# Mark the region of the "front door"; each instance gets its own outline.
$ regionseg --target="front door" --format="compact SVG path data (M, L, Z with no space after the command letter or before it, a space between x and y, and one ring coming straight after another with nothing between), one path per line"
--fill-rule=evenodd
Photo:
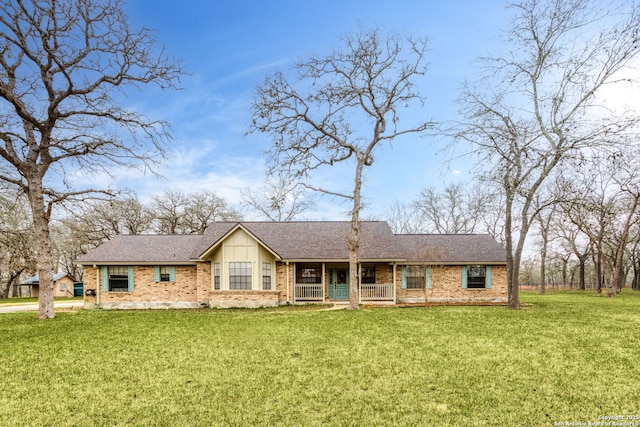
M329 299L334 300L349 300L349 277L347 268L334 268L329 270Z

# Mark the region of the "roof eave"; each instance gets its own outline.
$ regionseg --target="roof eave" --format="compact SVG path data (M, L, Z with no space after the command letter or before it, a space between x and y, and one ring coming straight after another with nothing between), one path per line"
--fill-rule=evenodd
M96 260L92 261L74 261L74 263L79 265L86 266L94 266L98 265L103 266L128 265L143 266L148 266L167 265L171 266L186 265L198 265L195 261L191 260L173 261L130 261L132 260L124 261L105 261Z

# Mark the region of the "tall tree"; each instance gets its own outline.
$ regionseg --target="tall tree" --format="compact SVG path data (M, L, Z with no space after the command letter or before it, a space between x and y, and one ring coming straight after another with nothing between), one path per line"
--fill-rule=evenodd
M555 169L586 148L595 149L622 141L639 120L637 116L625 111L612 111L606 108L602 92L604 88L623 79L621 74L640 54L640 7L636 4L621 6L614 10L607 10L601 3L588 0L523 0L511 5L515 12L512 24L505 34L506 55L483 59L486 71L476 85L466 84L462 98L465 120L457 129L456 135L460 140L469 142L483 165L484 176L498 184L504 193L505 236L507 253L508 300L510 308L519 309L519 269L525 242L537 211L533 201Z
M149 119L141 113L121 105L121 94L129 88L139 88L147 84L155 84L162 88L172 88L181 74L179 66L167 58L146 29L130 29L119 0L0 0L0 157L0 179L18 188L28 196L36 240L37 268L41 284L38 318L54 318L51 246L49 224L53 206L101 188L70 188L69 175L81 168L85 172L111 173L114 166L128 166L147 165L163 153L163 145L168 136L166 123Z
M420 119L415 123L402 117L401 111L411 106L421 107L425 101L416 91L415 80L426 72L425 55L428 42L423 38L402 38L396 35L383 36L377 29L362 30L358 33L344 37L344 46L324 56L312 56L295 64L296 78L291 82L281 71L270 76L258 87L253 106L253 120L249 131L266 133L274 140L271 152L272 170L290 174L296 179L303 179L324 166L346 163L353 167L353 183L349 192L338 191L306 183L308 188L351 201L351 224L347 239L349 256L350 280L350 309L358 309L358 251L360 244L360 212L362 208L362 190L364 169L374 163L374 152L379 144L392 141L402 135L423 133L430 124Z

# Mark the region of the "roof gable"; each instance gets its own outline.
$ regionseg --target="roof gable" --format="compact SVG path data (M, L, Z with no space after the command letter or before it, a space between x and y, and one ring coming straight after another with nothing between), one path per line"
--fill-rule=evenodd
M219 248L221 244L232 236L239 230L244 232L266 250L272 254L275 258L280 259L279 255L275 252L263 241L258 238L241 223L237 223L226 231L227 227L223 225L231 223L213 223L208 228L200 242L191 254L191 258L196 259L198 258L203 259L207 258L212 252ZM215 239L212 244L206 233L211 229L210 237ZM215 224L221 224L224 226L220 227L211 227Z

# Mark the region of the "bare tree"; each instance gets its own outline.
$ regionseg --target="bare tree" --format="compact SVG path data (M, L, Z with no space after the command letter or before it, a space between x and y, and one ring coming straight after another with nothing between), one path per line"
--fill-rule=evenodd
M596 272L596 290L600 291L604 284L608 296L612 296L622 288L628 269L626 257L629 245L633 245L636 236L640 230L640 181L637 176L640 158L640 152L626 148L624 154L620 152L606 157L599 157L590 165L581 169L576 166L573 172L574 178L571 191L575 196L563 204L563 210L568 219L583 233L588 236L592 247Z
M179 191L173 191L167 190L160 194L154 195L151 205L152 216L154 217L154 231L166 234L177 234L179 229L183 229L184 210L188 200L187 195Z
M313 206L315 202L313 198L309 197L305 190L304 186L284 175L278 174L277 176L268 178L265 186L256 190L247 189L242 193L243 200L243 204L247 207L257 212L269 221L291 221L295 219L305 211Z
M209 191L187 194L180 191L167 191L154 196L150 209L151 214L154 219L156 232L168 234L192 234L203 233L210 222L217 221L236 221L241 219L241 215L223 199Z
M306 183L308 188L348 200L352 203L350 229L347 237L349 256L350 280L350 309L358 309L358 251L360 243L360 212L362 208L362 189L364 169L374 163L374 151L379 144L392 141L402 135L423 133L430 124L419 119L417 124L402 121L401 110L413 105L423 106L424 99L415 91L415 80L426 72L425 56L427 41L423 38L402 38L395 35L383 37L376 28L345 36L343 47L325 56L312 56L295 64L296 78L292 83L281 71L270 76L258 87L253 106L253 120L249 131L266 133L273 138L273 147L271 151L272 171L290 174L295 179L305 179L320 168L346 162L354 168L353 184L349 192L337 191Z
M560 216L553 221L552 230L556 237L559 241L559 245L562 251L574 254L578 261L579 281L579 288L586 291L586 263L591 250L591 242L587 235L580 230L580 228L573 224L563 211L563 204L559 204Z
M182 221L183 228L178 231L183 234L199 234L203 233L209 224L214 221L238 221L242 219L241 215L226 201L212 192L205 191L186 196L187 200L184 210L184 216Z
M29 274L35 272L35 257L33 253L33 235L27 200L23 195L12 195L0 193L0 298L7 298L12 287L18 284L19 279L23 273Z
M74 263L78 257L117 235L124 234L140 234L150 232L152 218L148 209L140 203L134 195L128 195L121 198L114 198L107 200L93 200L74 205L67 209L67 215L52 222L50 229L52 242L52 251L54 263L57 259L58 268L67 273L77 280L82 278L82 268Z
M603 88L618 81L621 73L639 55L640 9L637 5L610 10L590 0L523 0L512 5L515 13L511 27L505 34L505 45L509 47L506 55L484 59L486 70L477 86L466 84L462 99L466 121L457 128L456 135L460 140L468 142L482 163L484 177L497 183L504 193L505 235L507 254L507 270L510 308L516 309L520 307L518 279L523 248L532 223L537 213L533 200L556 168L569 158L579 156L585 148L595 149L621 142L638 122L638 117L628 112L607 110L600 96Z
M51 245L49 223L54 205L100 189L86 188L70 189L70 175L81 167L84 172L111 173L114 167L147 165L163 153L163 145L168 136L165 122L151 120L139 112L122 106L119 97L129 88L138 88L146 84L155 84L162 88L172 88L180 75L180 68L156 48L156 44L148 31L129 28L120 0L0 0L0 172L0 180L11 184L27 194L33 219L40 284L40 302L38 318L54 318Z
M427 232L448 234L469 233L475 232L482 222L486 208L483 195L476 186L467 192L461 184L449 184L441 192L432 187L423 189L415 202L416 209L420 212L423 225Z
M425 232L422 222L421 216L414 203L403 203L397 200L396 199L386 210L385 215L386 219L394 233L403 234L415 234Z

